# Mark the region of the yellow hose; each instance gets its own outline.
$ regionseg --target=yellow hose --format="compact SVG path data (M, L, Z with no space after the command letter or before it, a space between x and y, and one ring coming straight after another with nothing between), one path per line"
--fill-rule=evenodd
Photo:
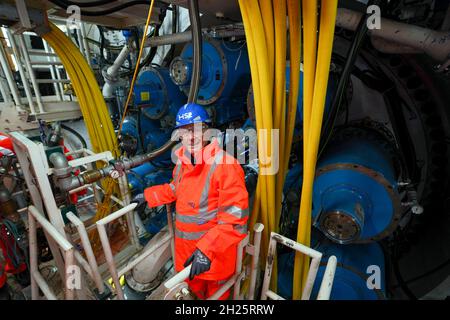
M142 39L140 44L140 48L137 60L130 87L126 102L125 104L121 122L118 130L119 134L120 135L125 118L131 98L133 93L134 86L139 69L139 65L141 60L143 50L145 46L146 37L148 29L150 22L152 12L154 3L154 0L152 0L149 8L146 22Z
M247 12L247 8L244 0L240 0L239 3L244 23L244 25L247 41L247 49L249 53L249 59L251 71L253 92L254 94L255 116L258 129L262 123L262 116L260 106L261 105L260 96L259 74L255 59L256 51L249 21L250 18ZM260 215L262 223L266 226L268 226L267 198L262 197L266 190L266 181L265 176L259 174L256 194L255 199L260 199ZM263 229L262 242L268 244L268 227ZM258 147L259 159L262 159L262 150ZM265 252L263 252L263 256L265 256ZM258 144L259 142L259 136L258 138Z
M287 32L286 17L287 11L286 6L286 2L284 1L274 2L275 36L275 70L274 93L274 121L273 128L279 130L279 170L276 179L275 202L275 230L278 231L279 222L280 220L282 196L285 175L284 164L284 158L290 156L285 154L285 129L286 107L286 52Z
M54 24L50 24L51 31L43 36L43 37L54 49L57 54L60 58L72 82L91 141L94 151L99 152L110 150L115 156L119 155L117 151L114 147L115 139L114 131L111 120L109 117L106 105L97 84L95 77L86 61L72 41L64 34Z
M308 140L311 115L316 67L317 41L317 0L302 0L303 11L302 9L303 16L304 36L304 63L303 68L304 72L303 85L303 131L303 146L304 154L306 154Z
M309 136L304 136L304 140L308 139L307 145L308 147L304 156L304 168L298 230L297 241L310 247L312 196L318 149L320 140L320 135L325 104L325 100L328 81L334 35L335 24L337 9L337 0L324 0L321 7L320 26L317 66L315 74L314 89L312 104L309 132ZM304 259L303 264L301 258L302 254L296 254L294 265L294 274L293 299L299 299L304 286L309 268L309 259Z
M283 164L284 172L287 172L290 152L291 154L291 147L293 139L293 135L295 124L299 91L300 68L301 58L301 17L300 19L301 11L300 2L297 0L287 0L289 22L290 48L290 82L288 102L288 110L286 122L287 122L286 135L286 141L284 151L285 155Z

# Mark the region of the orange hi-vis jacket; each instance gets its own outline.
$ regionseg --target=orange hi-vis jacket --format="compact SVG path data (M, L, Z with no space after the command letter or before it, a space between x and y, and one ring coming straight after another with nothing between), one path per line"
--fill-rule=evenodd
M177 163L173 171L173 181L169 184L160 185L147 188L144 192L145 198L151 208L176 201L175 240L175 268L177 272L182 270L185 262L198 247L211 261L211 269L195 278L206 280L225 280L235 273L237 245L247 235L248 205L248 195L245 184L244 172L237 160L228 154L220 148L217 141L213 140L210 144L204 147L196 157L196 165L192 166L190 153L182 147L175 151L177 158ZM200 163L198 155L203 158Z

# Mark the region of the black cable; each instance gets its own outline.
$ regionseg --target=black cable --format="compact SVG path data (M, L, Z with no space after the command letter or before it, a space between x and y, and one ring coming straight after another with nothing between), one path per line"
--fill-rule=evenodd
M67 6L74 5L80 7L87 7L85 8L99 6L103 5L107 5L118 1L116 0L101 0L89 2L80 2L68 1L60 0L61 3L65 3ZM54 1L49 1L52 2Z
M106 15L137 5L148 5L150 4L150 0L138 0L136 1L132 1L118 5L118 6L98 11L92 11L80 10L81 15L84 16L101 16ZM49 0L50 2L55 4L66 10L69 6L66 1L58 0Z
M149 65L155 56L157 51L157 47L152 47L143 61L139 64L138 68L138 72L143 67ZM119 77L126 77L131 76L134 72L134 67L130 69L130 71L123 72L119 74ZM159 25L155 27L153 31L147 38L152 37L153 35L157 36L159 35L160 25Z
M198 0L188 0L189 18L190 18L192 38L193 42L193 63L192 67L193 71L191 79L191 83L188 98L188 103L196 102L198 94L199 89L201 72L202 66L202 36L198 4Z
M363 41L368 32L367 21L371 15L366 14L360 21L356 30L354 38L348 53L347 58L338 83L331 105L330 116L325 124L324 130L322 131L320 151L318 157L320 156L331 138L334 126L338 116L343 96L349 80L354 65ZM368 6L374 3L376 4L380 1L376 1L368 2Z
M61 128L62 128L68 131L77 137L80 141L83 147L83 148L87 149L87 144L85 140L82 135L72 128L69 127L64 124L61 123Z

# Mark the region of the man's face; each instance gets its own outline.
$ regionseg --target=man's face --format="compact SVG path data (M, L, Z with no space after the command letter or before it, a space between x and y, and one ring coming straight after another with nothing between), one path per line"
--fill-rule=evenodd
M187 125L180 128L180 133L182 140L183 145L190 153L194 154L202 149L206 145L206 141L204 139L203 134L207 127L204 123L196 123L195 124Z

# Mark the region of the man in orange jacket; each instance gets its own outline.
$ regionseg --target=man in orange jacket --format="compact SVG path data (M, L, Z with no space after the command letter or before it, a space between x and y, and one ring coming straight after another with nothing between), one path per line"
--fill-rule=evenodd
M247 235L248 205L248 194L246 189L244 172L237 160L222 150L215 139L210 143L203 138L203 133L210 121L208 114L201 106L191 103L180 108L176 120L176 126L181 133L182 147L176 150L177 162L173 172L173 181L167 184L150 187L144 191L144 197L150 207L154 207L176 202L175 241L175 268L177 272L192 263L188 284L191 290L201 299L206 299L213 294L234 274L238 243ZM229 295L228 291L219 299L227 299ZM193 129L200 126L201 130Z

